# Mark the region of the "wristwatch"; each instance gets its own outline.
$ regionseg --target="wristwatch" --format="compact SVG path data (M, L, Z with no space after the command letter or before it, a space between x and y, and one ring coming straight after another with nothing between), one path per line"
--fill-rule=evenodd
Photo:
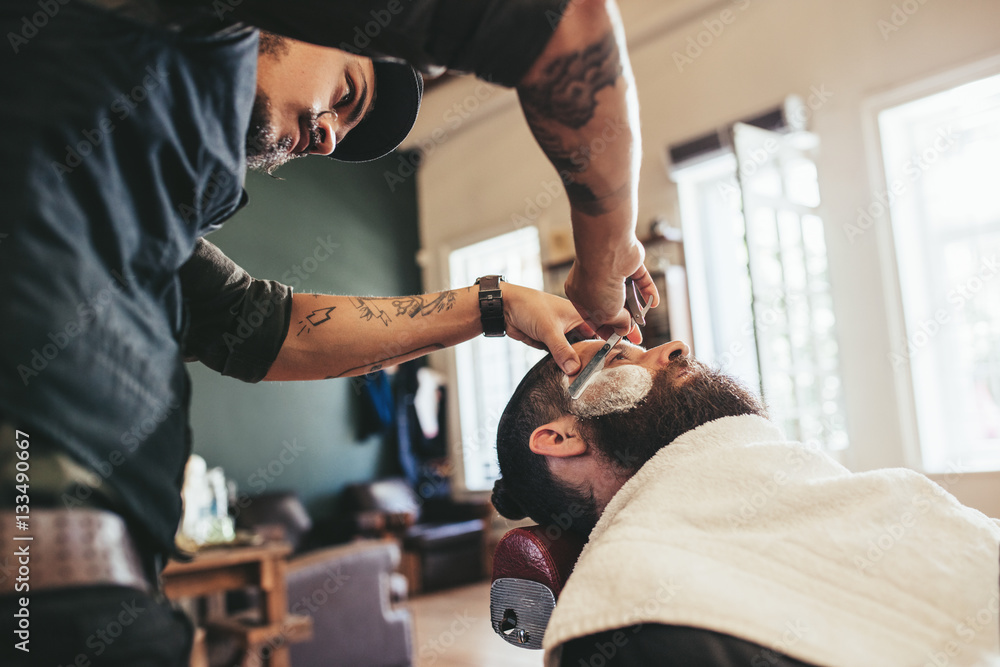
M479 286L479 301L483 334L487 337L501 337L505 335L505 323L502 294L500 287L500 282L506 279L501 275L489 275L478 278L474 283Z

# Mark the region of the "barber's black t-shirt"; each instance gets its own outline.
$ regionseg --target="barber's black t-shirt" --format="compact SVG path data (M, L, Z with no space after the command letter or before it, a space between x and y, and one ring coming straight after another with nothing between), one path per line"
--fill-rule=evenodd
M254 279L213 244L200 238L192 256L179 272L189 321L183 348L186 361L199 361L222 374L248 382L257 382L264 378L277 355L287 332L291 315L292 288L272 280Z
M574 9L569 0L281 0L244 0L232 3L230 16L260 28L302 40L378 58L387 57L405 61L425 73L446 70L473 73L483 79L505 86L515 86L542 52L565 12ZM207 6L218 7L221 3L202 0L170 0L170 5Z

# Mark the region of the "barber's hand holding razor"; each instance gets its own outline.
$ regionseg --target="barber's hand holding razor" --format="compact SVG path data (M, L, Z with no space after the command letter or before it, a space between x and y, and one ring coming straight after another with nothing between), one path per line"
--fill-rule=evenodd
M642 336L633 319L638 310L637 306L627 303L626 279L630 278L644 301L654 307L660 303L657 288L643 263L645 250L635 237L620 256L606 248L592 258L586 258L581 254L574 263L565 284L566 293L584 319L587 325L603 338L607 339L613 333L618 333L634 343L641 343Z
M507 335L530 346L540 349L547 349L564 372L570 375L580 370L580 359L566 338L567 333L577 329L585 337L592 337L594 332L568 300L547 293L516 285L503 283L505 306L504 311Z

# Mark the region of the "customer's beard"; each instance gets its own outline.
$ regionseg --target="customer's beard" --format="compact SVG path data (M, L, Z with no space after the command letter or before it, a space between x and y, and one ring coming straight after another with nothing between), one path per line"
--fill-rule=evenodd
M738 381L693 359L682 358L671 362L670 368L655 373L652 388L644 400L633 409L580 420L581 436L589 443L593 443L608 469L608 474L614 474L624 482L633 475L654 455L681 435L713 420L725 417L752 414L767 418L766 409L761 401ZM581 516L574 517L573 530L588 536L600 516L594 497L568 487L556 480L562 491L582 509ZM683 369L691 373L677 382L674 377Z
M291 153L293 142L291 137L278 138L271 121L271 113L270 100L266 94L258 92L253 105L249 127L246 137L246 157L248 169L272 174L278 167L299 156Z
M631 410L581 420L581 428L585 438L596 445L603 456L616 469L630 476L661 449L683 434L711 421L725 417L751 414L767 417L766 410L761 400L737 380L690 358L685 357L672 361L669 367L655 374L652 388L644 401ZM678 381L675 376L682 371L690 373Z

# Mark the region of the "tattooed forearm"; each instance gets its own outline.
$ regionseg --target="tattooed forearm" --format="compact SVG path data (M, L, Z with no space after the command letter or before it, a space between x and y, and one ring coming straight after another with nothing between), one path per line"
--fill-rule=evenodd
M598 216L608 212L611 208L608 204L606 200L601 200L587 184L573 181L564 181L564 186L567 193L567 197L573 206L578 210L590 216Z
M441 293L429 301L426 296L395 297L352 297L350 300L359 313L360 319L367 321L377 320L387 327L393 322L390 314L377 303L388 300L395 309L397 317L405 315L412 319L418 316L426 316L451 310L456 302L457 290L450 290ZM310 333L312 328L330 321L332 312L337 307L329 307L313 311L297 322L299 328L296 336Z
M547 128L545 125L529 119L529 126L537 142L552 164L560 173L565 174L582 171L573 159L574 151L566 147L561 136Z
M412 319L419 315L425 316L453 309L456 297L455 291L446 291L439 294L436 298L429 302L425 302L424 296L414 296L395 299L391 303L396 309L396 316L407 315Z
M297 323L302 326L295 336L299 336L305 333L309 333L312 327L318 326L327 322L331 319L330 314L337 307L330 307L313 311Z
M381 321L387 328L391 320L390 316L376 304L373 299L357 297L352 297L351 301L360 313L360 319L367 321L376 320Z
M556 58L544 68L541 80L520 87L518 92L530 123L534 124L539 120L551 120L573 129L580 129L593 119L597 103L596 94L605 87L614 86L622 73L622 69L615 35L610 32L602 40L583 49Z
M328 379L335 377L343 377L361 371L365 373L374 372L381 369L387 364L391 365L396 360L404 361L410 358L445 348L442 343L435 343L430 345L425 346L403 353L351 368L348 369L335 376L330 376Z

